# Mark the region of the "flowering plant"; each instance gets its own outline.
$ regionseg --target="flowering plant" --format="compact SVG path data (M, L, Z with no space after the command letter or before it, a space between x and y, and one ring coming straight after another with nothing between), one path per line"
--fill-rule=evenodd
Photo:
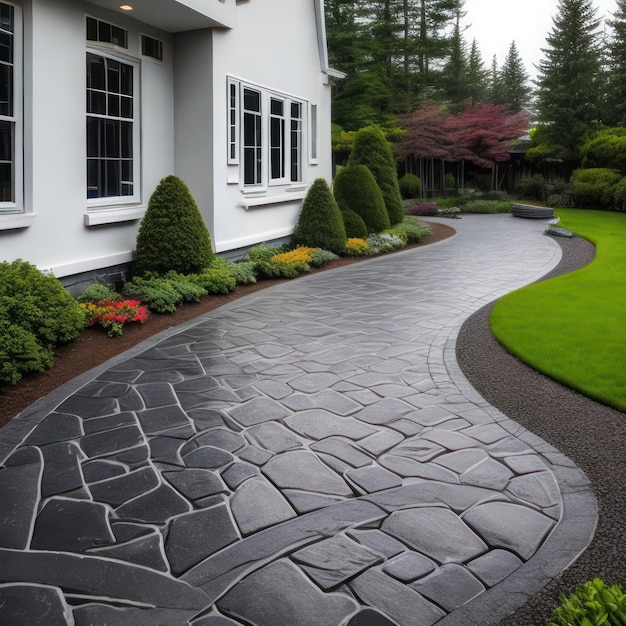
M345 245L345 250L347 255L354 256L364 256L370 254L370 247L368 243L364 240L360 238L348 238Z
M86 313L87 321L87 326L93 326L98 324L105 329L110 337L119 336L123 335L123 328L126 323L133 322L137 322L141 323L145 322L148 316L148 307L141 305L140 301L136 300L120 300L116 301L108 300L102 300L97 303L91 302L84 302L79 305Z
M437 214L437 207L436 203L433 202L429 203L424 203L416 204L408 206L405 210L406 214L411 215L423 215L421 216L429 215L433 216Z

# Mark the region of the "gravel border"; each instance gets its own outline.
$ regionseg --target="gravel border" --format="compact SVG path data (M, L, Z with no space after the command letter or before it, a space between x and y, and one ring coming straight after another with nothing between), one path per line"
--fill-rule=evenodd
M575 587L597 576L609 584L626 582L626 453L623 445L626 440L626 414L591 400L535 371L507 352L494 338L489 328L489 318L495 302L481 309L467 320L459 331L456 346L456 357L463 374L483 398L507 416L551 444L574 461L590 480L597 501L599 517L595 535L589 546L574 563L501 623L506 626L534 626L547 623L553 608L559 604L559 592L571 593ZM594 245L581 238L566 239L555 237L563 251L562 261L543 280L579 269L592 261L595 255Z

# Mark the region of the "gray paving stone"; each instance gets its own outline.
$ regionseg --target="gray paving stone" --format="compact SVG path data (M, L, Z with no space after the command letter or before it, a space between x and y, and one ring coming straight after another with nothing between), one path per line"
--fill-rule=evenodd
M148 435L156 435L174 427L179 426L189 425L189 419L180 407L176 405L153 408L137 412L137 416L141 424L144 433Z
M254 383L254 387L264 394L275 400L279 400L288 396L293 392L292 388L286 384L271 380L259 380Z
M89 485L89 490L94 500L109 504L114 508L144 493L156 488L159 484L159 479L155 471L150 467L138 469L132 472Z
M344 498L337 496L332 496L289 489L283 489L282 492L295 510L300 514L307 513L311 511L333 505L344 500Z
M486 552L488 548L484 541L455 514L447 509L435 507L424 507L397 511L393 513L383 522L381 529L418 551L443 564L448 563L463 562Z
M466 513L463 518L466 524L470 525L492 548L502 548L512 550L524 560L531 558L554 525L554 521L538 512L527 507L515 504L502 502L489 502L478 505ZM511 532L511 528L515 528L515 533Z
M439 406L428 406L416 411L415 411L410 414L410 418L423 426L428 426L433 427L449 419L456 417L457 416L446 409Z
M149 534L136 538L124 543L86 550L88 553L99 556L107 557L141 565L160 572L169 572L169 564L164 556L162 535L157 531L153 531Z
M180 515L172 520L165 544L165 551L173 572L176 576L189 569L210 555L235 542L240 536L233 522L226 505L219 505L213 507Z
M308 394L295 393L282 400L281 403L293 411L303 411L309 409L322 409L338 415L343 416L353 413L361 408L360 404L341 394L332 389L328 389L314 393Z
M356 448L352 443L337 437L329 437L310 446L310 449L318 452L322 452L336 457L346 462L350 466L355 467L363 467L372 463L372 458Z
M297 567L285 560L281 560L270 564L246 577L216 603L221 611L233 617L255 626L275 626L279 624L298 626L327 626L340 623L357 610L358 604L348 596L336 593L324 593L315 587ZM290 590L288 594L282 595L280 602L276 602L273 590L277 587ZM250 603L250 597L254 597L256 602Z
M244 427L280 419L288 416L289 412L280 404L276 401L266 397L259 397L251 400L239 406L229 409L228 412L232 418Z
M295 517L296 513L283 496L269 481L261 477L253 477L243 483L232 496L230 503L230 508L241 534L245 536Z
M341 379L337 375L324 372L317 373L311 373L295 379L289 382L289 386L296 391L307 393L314 393L331 387Z
M222 468L231 464L234 460L233 455L225 450L211 446L202 446L191 451L184 455L183 459L187 467L192 467L210 469Z
M433 561L418 553L414 552L405 552L386 562L382 569L388 575L405 583L412 582L429 574L434 571L437 565Z
M60 590L56 587L39 585L23 584L0 584L0 623L11 626L43 624L42 619L45 615L45 626L67 626L73 624L72 612Z
M338 535L304 548L292 554L291 558L325 591L335 588L352 578L364 570L383 561L380 555L360 545L344 535Z
M102 417L98 417L82 420L82 423L85 435L90 435L106 431L110 431L125 426L137 426L138 424L135 414L131 412L124 412Z
M404 553L406 546L386 533L376 529L368 530L357 530L347 530L347 534L355 539L360 543L383 555L388 558Z
M150 457L150 450L148 446L144 444L122 450L107 457L108 459L128 465L129 469L136 469L137 467L145 465Z
M496 490L502 490L509 485L510 480L514 475L507 467L498 461L488 458L461 474L460 479L461 483L484 487Z
M19 455L13 455L14 462L19 458L19 464L0 467L0 501L2 505L2 512L0 516L0 547L25 550L29 547L32 524L36 514L39 501L40 482L43 468L43 459L39 450L34 447L21 448Z
M169 486L162 484L154 490L122 505L116 509L116 513L119 518L126 521L135 521L153 523L162 523L172 517L188 512L192 506Z
M472 449L455 451L440 455L433 461L436 463L451 470L461 474L484 460L490 458L484 450L473 448Z
M217 428L207 432L203 432L195 436L190 442L195 442L199 447L209 445L232 453L242 448L246 445L246 440L242 435L223 428Z
M511 468L517 475L540 471L545 471L547 467L544 461L539 457L533 454L531 455L519 455L503 458L503 462Z
M254 464L260 466L267 462L272 457L272 453L266 450L260 448L250 444L243 449L237 451L237 455L240 459Z
M442 482L459 483L459 479L456 474L432 463L426 463L402 456L398 456L391 454L386 454L378 460L381 466L405 478L420 478Z
M191 500L197 500L212 495L220 493L227 493L228 489L218 474L214 471L196 468L187 468L179 471L167 471L163 472L163 477L178 491L184 496Z
M57 412L76 415L85 418L109 415L118 412L118 404L116 398L107 398L89 397L74 395L71 396L57 407Z
M141 430L136 426L127 426L108 431L100 432L83 437L80 442L81 447L88 457L92 458L111 455L120 451L129 449L141 444L145 441Z
M496 549L490 551L484 555L477 558L467 564L469 570L488 587L492 587L500 582L520 567L523 563L518 557L509 551Z
M470 449L477 446L478 442L470 437L458 432L436 429L422 432L421 436L422 438L433 442L449 450L457 450Z
M245 481L251 478L259 475L259 471L257 467L243 462L234 462L221 473L222 478L231 490L235 490Z
M279 453L304 447L302 441L281 424L271 423L266 423L249 428L246 432L246 436L254 443L265 449L274 453ZM291 417L284 420L290 424Z
M507 492L520 499L535 505L541 508L547 508L561 504L561 494L553 474L548 471L543 471L516 477L510 480L507 488Z
M346 626L397 626L397 624L389 619L381 613L371 608L365 608L360 611L349 620Z
M399 432L406 437L411 437L419 433L423 428L423 427L416 423L408 419L402 419L395 420L386 424L386 426Z
M154 608L146 609L126 607L122 608L98 603L91 603L73 607L74 626L92 626L96 624L122 626L145 626L185 624L193 617L196 611L189 609L174 609Z
M463 566L456 564L445 564L429 575L411 584L410 587L414 589L449 612L454 610L465 604L485 591L485 587Z
M353 484L354 484L361 493L371 493L398 487L402 485L402 479L397 475L382 468L377 465L348 470L345 477Z
M404 439L403 435L396 431L385 428L375 432L369 436L359 440L357 445L375 456L377 456L388 450L396 445Z
M405 457L412 460L423 462L429 461L445 453L445 449L439 445L435 443L420 437L412 437L394 448L390 453L396 456Z
M190 622L191 626L240 626L240 622L237 622L226 617L219 615L215 614L201 617Z
M79 463L86 457L75 442L60 442L41 447L44 463L41 485L41 495L44 497L68 492L83 486L83 479Z
M310 410L297 413L283 420L291 429L304 436L309 438L318 440L333 436L341 436L349 438L353 440L359 440L363 438L376 433L376 429L350 417L343 417L332 414L322 410Z
M368 570L351 582L350 586L354 591L359 599L368 605L376 607L400 626L431 626L445 616L445 612L427 600L414 590L380 571L374 570Z
M160 382L158 383L137 384L135 388L142 398L144 405L147 409L177 404L178 400L173 388L168 384Z
M65 441L78 438L83 435L82 426L82 421L78 416L54 412L45 417L33 430L25 440L24 445L43 445Z
M80 552L90 548L115 543L115 538L109 525L109 511L104 505L94 502L70 500L62 498L50 498L36 517L31 544L33 550L54 550L72 552ZM79 533L75 532L77 528L81 529Z
M177 438L161 436L151 437L149 441L150 456L153 461L182 466L184 463L180 452L184 442Z
M280 488L290 488L324 494L347 496L352 495L352 491L342 479L338 477L336 473L329 469L312 453L305 451L293 451L281 454L270 459L262 469L263 473L275 484Z
M366 423L379 425L388 423L398 419L410 412L411 407L400 400L392 398L384 398L378 402L368 406L354 414L354 418Z

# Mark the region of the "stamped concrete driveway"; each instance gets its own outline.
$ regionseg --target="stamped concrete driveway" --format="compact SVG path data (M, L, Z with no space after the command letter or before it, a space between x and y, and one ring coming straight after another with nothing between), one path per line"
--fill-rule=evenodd
M0 624L224 625L415 626L495 623L567 566L590 541L596 518L595 502L585 476L566 457L489 406L469 385L455 364L454 341L463 320L484 304L547 273L560 260L560 246L542 233L546 222L521 220L506 216L467 216L453 223L459 234L440 243L296 280L246 297L154 339L57 390L0 431Z

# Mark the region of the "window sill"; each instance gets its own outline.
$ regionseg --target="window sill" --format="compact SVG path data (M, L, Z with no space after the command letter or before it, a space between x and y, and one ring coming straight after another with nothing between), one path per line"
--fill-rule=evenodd
M37 213L28 213L12 214L8 213L6 214L0 213L0 230L6 230L27 228L32 226L35 222L37 217Z
M84 213L84 226L92 226L140 220L145 213L147 206L136 206L136 207L120 209L118 208L112 209L90 210Z
M239 206L243 207L246 210L257 207L265 206L290 202L304 199L306 192L304 191L300 191L274 196L244 198L239 202Z

